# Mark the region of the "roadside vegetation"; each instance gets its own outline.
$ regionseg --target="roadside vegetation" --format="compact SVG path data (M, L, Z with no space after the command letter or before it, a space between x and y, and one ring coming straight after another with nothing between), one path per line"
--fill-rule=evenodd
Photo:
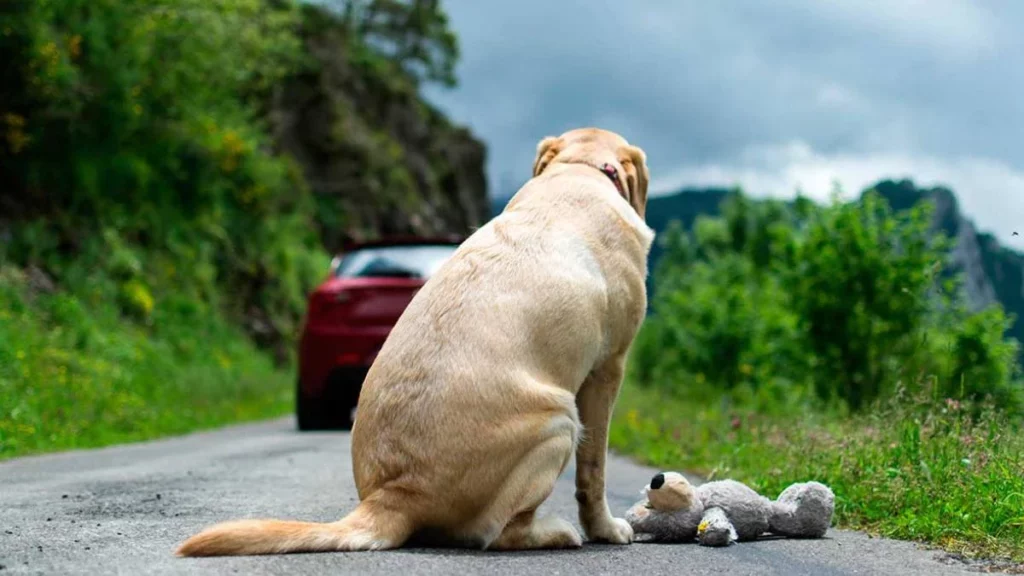
M800 198L794 202L752 201L738 192L726 199L721 217L698 219L690 231L675 227L663 240L667 254L656 272L654 308L634 346L628 380L616 410L610 443L612 447L660 468L693 471L710 479L735 478L774 498L790 482L814 479L829 484L837 494L836 525L932 544L970 556L1005 557L1024 563L1024 439L1017 342L1004 336L1010 321L997 305L980 311L965 308L957 277L944 271L949 242L929 229L931 206L926 203L897 214L871 192L858 201L819 205Z
M0 405L5 410L0 423L0 457L134 441L229 423L281 415L291 408L292 374L276 368L269 356L260 352L244 333L207 309L185 300L154 306L146 326L123 321L121 308L101 297L91 305L89 289L77 294L62 291L47 292L14 267L0 271Z
M475 224L474 215L446 205L438 190L467 202L485 193L466 184L484 169L474 139L418 97L421 83L452 84L457 45L437 2L341 1L330 3L334 10L290 0L12 0L0 9L0 216L0 458L66 448L94 446L188 431L223 423L284 414L292 408L294 345L309 290L327 273L330 252L355 233L408 232L430 203L431 225L441 228ZM400 204L404 220L387 219Z

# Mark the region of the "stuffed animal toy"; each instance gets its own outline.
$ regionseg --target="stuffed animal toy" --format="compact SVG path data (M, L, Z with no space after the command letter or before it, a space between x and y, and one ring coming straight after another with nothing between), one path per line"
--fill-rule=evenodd
M753 540L766 533L795 538L821 538L829 528L834 510L834 495L831 489L817 482L796 483L786 488L774 502L762 496L744 484L734 480L724 480L705 483L695 487L681 474L674 472L656 474L642 492L646 497L627 510L626 519L640 539L668 542L687 542L696 539L704 546L726 546L734 542Z

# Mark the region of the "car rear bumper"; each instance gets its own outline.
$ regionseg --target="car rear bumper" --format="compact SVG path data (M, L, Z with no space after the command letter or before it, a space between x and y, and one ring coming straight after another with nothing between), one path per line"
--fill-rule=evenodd
M300 341L299 358L299 380L303 393L312 397L337 394L334 388L356 388L356 397L367 372L390 331L390 327L332 327L327 328L309 327L304 331Z

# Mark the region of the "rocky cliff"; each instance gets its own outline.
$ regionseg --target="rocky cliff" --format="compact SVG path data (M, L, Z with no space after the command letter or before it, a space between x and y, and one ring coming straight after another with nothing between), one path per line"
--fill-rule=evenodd
M961 212L955 194L946 187L917 188L911 180L884 180L873 187L897 210L905 209L925 200L931 200L934 204L933 226L955 241L951 253L951 271L961 272L969 304L975 309L983 308L995 302L1000 303L1006 311L1016 317L1010 335L1024 343L1024 255L1003 246L991 234L980 232L972 221Z
M360 52L364 44L352 40L340 14L309 5L299 33L313 64L284 82L274 93L270 117L274 138L279 150L296 159L318 200L318 218L325 247L334 252L346 241L393 234L437 235L450 233L465 234L487 219L489 208L484 170L485 146L469 130L455 125L420 96L415 78L398 72L381 73L382 62Z

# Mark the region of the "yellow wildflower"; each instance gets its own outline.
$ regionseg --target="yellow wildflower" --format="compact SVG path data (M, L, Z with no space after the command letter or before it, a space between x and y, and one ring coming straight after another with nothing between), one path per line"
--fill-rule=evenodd
M69 54L73 60L79 56L81 52L81 35L74 35L69 39L68 44L68 50Z
M639 414L636 409L632 409L627 412L627 421L630 426L635 427L637 426L639 419Z
M15 153L20 152L31 139L24 132L24 127L26 123L25 118L17 114L11 113L6 113L3 117L3 122L7 125L7 129L4 135L11 150Z

